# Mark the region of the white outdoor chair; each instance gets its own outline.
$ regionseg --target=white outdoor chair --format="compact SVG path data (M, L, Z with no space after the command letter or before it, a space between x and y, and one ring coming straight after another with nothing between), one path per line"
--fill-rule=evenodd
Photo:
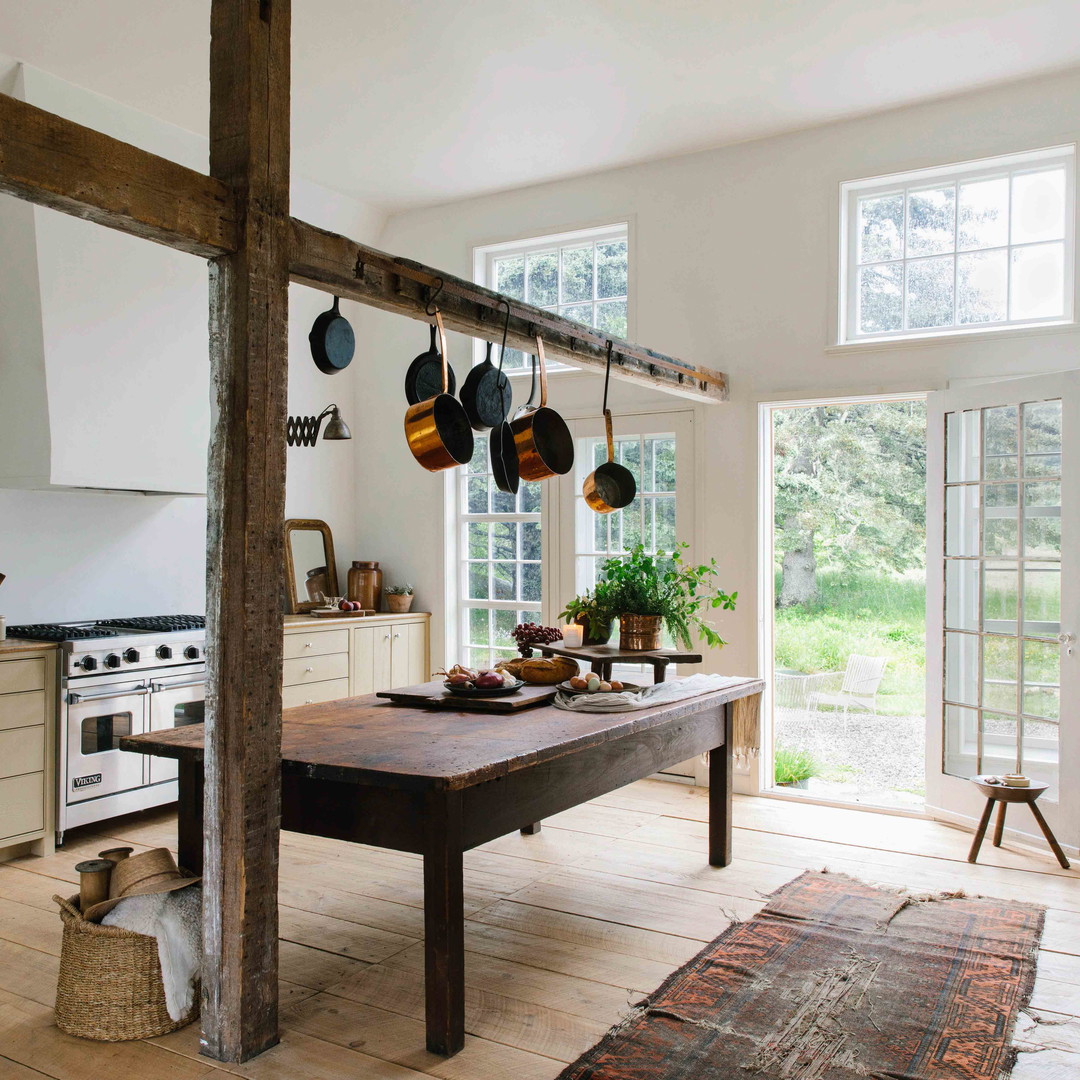
M810 708L819 708L824 705L840 708L846 713L852 706L859 707L876 714L876 696L887 665L887 658L862 656L854 654L849 657L845 671L826 673L822 682L830 681L834 687L839 681L839 687L831 692L815 691L809 695Z

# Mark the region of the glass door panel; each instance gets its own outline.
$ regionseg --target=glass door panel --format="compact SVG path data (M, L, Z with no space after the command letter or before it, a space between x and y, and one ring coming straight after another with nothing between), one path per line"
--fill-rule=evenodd
M1074 623L1063 627L1062 611L1075 611L1075 556L1062 546L1063 524L1077 515L1067 447L1075 439L1077 382L1074 372L1035 380L1010 381L931 396L931 427L940 432L930 444L931 476L937 475L939 522L929 538L929 564L940 566L939 593L928 593L928 737L937 725L928 755L929 805L966 817L978 812L967 785L957 782L973 775L1020 772L1050 787L1039 803L1065 843L1077 843L1079 829L1059 803L1074 798L1060 779L1077 773L1077 733L1061 730L1062 698L1075 699L1073 668L1063 671Z

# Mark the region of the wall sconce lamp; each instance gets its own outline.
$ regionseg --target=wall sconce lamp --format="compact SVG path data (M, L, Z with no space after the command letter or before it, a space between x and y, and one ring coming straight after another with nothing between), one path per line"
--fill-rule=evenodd
M287 442L289 446L314 446L318 440L321 423L326 417L330 418L322 435L323 439L335 441L352 439L351 431L340 415L339 407L335 404L330 404L317 416L287 417Z

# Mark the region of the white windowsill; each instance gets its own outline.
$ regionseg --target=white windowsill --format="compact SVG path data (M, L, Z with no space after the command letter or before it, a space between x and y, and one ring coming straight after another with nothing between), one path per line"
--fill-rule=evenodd
M825 353L830 354L856 353L868 350L891 349L946 345L952 343L966 344L990 338L998 340L1072 334L1080 330L1080 324L1072 320L1063 320L1058 322L1019 326L988 327L980 330L962 330L893 337L859 339L825 346Z

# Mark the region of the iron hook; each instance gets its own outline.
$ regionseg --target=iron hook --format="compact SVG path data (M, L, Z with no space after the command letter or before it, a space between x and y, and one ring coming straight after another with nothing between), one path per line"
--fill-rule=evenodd
M442 277L437 277L438 285L433 295L430 291L430 286L427 287L428 297L425 309L425 314L429 317L434 317L437 310L435 306L435 302L442 291L445 283Z

